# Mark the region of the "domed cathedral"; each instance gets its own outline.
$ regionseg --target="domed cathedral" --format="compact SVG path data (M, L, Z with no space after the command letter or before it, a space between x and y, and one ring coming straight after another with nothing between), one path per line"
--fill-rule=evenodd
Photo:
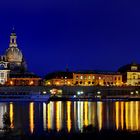
M18 47L17 42L17 37L15 32L14 29L13 30L10 36L10 40L9 47L6 51L6 54L5 54L7 62L8 62L8 68L12 71L21 71L25 70L25 71L27 70L27 66L25 61L23 57L23 55L21 51Z
M17 42L17 37L15 32L13 28L11 35L10 36L10 40L9 47L6 51L5 55L1 55L0 58L0 85L15 86L33 86L40 85L42 81L42 79L33 73L28 71L27 70L27 65L25 60L21 51L18 47Z

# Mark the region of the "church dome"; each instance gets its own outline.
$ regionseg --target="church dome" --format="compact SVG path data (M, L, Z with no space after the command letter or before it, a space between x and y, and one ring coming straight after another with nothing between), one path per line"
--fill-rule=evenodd
M21 63L22 61L23 56L22 53L17 46L17 42L16 41L17 37L15 32L14 29L13 30L10 36L10 40L9 47L6 51L6 57L9 63L10 62L14 62Z
M6 55L8 62L22 62L22 60L23 56L21 51L16 47L9 47L6 51Z

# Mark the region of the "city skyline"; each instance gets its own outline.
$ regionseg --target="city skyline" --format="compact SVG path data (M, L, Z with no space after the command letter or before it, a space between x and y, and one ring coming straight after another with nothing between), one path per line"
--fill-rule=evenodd
M105 2L103 0L97 1L66 1L60 0L59 2L55 1L38 1L34 2L31 0L30 2L26 1L22 2L21 3L15 0L11 2L7 0L7 1L0 3L0 15L1 19L0 28L0 54L3 54L4 50L8 47L9 43L9 38L13 25L17 34L17 40L19 47L22 51L24 55L25 59L30 70L42 76L49 72L60 70L65 70L67 64L70 70L80 70L84 69L95 70L93 69L106 70L116 71L119 67L125 64L131 63L133 61L140 62L140 58L139 54L140 50L140 35L139 33L140 29L139 25L140 21L139 14L140 16L140 11L138 6L140 2L113 1L109 0Z

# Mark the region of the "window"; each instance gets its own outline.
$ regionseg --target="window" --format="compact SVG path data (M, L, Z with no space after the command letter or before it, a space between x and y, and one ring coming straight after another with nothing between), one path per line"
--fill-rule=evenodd
M78 85L78 81L77 80L75 84Z
M133 79L136 79L136 76L133 76Z
M91 79L91 76L88 76L88 79Z
M1 84L4 84L4 80L2 78L0 81Z
M4 77L4 73L0 73L0 77L3 78Z
M131 66L131 70L137 70L138 69L137 66Z
M95 79L95 76L93 76L92 79Z
M91 83L94 84L94 82Z
M83 79L83 76L80 76L80 79Z

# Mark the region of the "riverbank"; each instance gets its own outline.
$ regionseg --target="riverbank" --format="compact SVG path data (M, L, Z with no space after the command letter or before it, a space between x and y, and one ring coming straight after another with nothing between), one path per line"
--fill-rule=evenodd
M140 96L109 96L102 98L101 96L97 97L93 96L95 95L88 97L90 96L84 96L84 95L79 97L69 96L65 96L61 95L63 96L51 96L49 100L50 101L140 101Z
M124 86L120 87L112 86L108 87L102 86L0 86L0 93L14 93L18 92L19 94L19 92L23 93L34 92L42 92L46 91L46 92L50 93L50 90L54 89L62 91L62 94L69 94L74 95L72 94L80 92L82 91L84 93L95 93L100 92L108 94L108 95L112 93L120 93L125 94L127 93L139 91L140 93L140 87L138 86Z
M91 101L108 101L119 100L117 101L124 100L140 100L140 87L127 87L109 87L97 86L93 87L77 86L0 86L0 95L3 96L8 97L6 96L10 95L8 98L10 97L13 98L12 95L15 96L19 95L25 97L29 94L32 93L35 95L39 93L40 94L51 94L51 90L54 89L60 91L61 91L61 93L57 93L57 92L51 96L49 100L52 101L60 101L58 100L65 101L69 100L72 101L86 101L84 100ZM2 99L1 97L0 99Z

